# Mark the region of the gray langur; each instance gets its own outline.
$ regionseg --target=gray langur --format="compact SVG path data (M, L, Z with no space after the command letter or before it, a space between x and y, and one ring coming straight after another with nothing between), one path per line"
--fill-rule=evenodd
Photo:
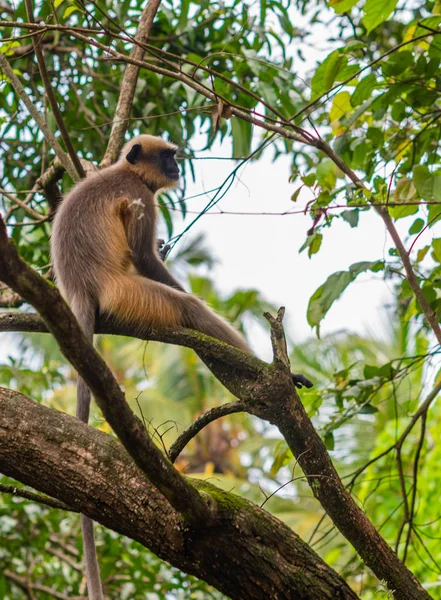
M126 144L117 163L94 174L77 184L62 202L55 215L51 243L51 250L56 281L88 339L92 342L97 314L137 327L141 333L155 327L188 327L209 335L249 353L249 348L241 335L197 297L187 293L170 273L159 256L156 239L156 195L159 190L176 187L180 172L175 159L176 146L152 135L139 135ZM93 534L93 522L82 514L81 519L89 600L102 600L103 596ZM88 422L91 395L84 381L79 377L77 393L77 418ZM301 375L292 375L297 387L313 385Z

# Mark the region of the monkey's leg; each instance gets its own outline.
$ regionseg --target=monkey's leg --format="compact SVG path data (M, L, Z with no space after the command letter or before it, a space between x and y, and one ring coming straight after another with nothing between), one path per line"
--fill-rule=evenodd
M191 328L211 336L250 353L250 350L243 338L235 329L209 308L196 296L184 293L165 285L138 275L121 274L110 277L102 282L99 301L100 311L116 317L119 321L137 325L142 329L154 327L174 327L179 326Z
M181 326L191 328L223 341L248 353L251 352L244 339L234 328L208 307L196 296L184 293L162 284L137 275L122 274L108 279L103 285L100 296L100 311L114 317L119 321L137 325L140 331L154 327L172 327ZM299 374L293 374L293 381L296 387L311 387L312 383L305 377Z

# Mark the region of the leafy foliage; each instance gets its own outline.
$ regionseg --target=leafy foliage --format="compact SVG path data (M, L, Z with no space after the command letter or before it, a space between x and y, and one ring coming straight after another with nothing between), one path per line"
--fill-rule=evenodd
M440 121L441 3L431 0L411 4L392 0L299 0L285 4L276 0L204 2L163 2L155 20L133 102L128 134L163 132L185 147L184 181L193 178L195 161L219 140L230 140L237 168L205 208L209 211L229 188L241 164L267 153L291 156L291 179L297 183L292 198L310 215L312 224L301 248L314 262L321 259L328 229L339 219L361 232L367 211L387 212L400 235L416 279L433 314L441 319L441 212ZM438 489L438 408L411 422L421 400L439 379L439 350L396 248L387 237L384 253L331 274L310 298L307 319L318 335L323 319L358 277L384 276L396 296L381 338L343 333L297 345L292 356L294 367L315 381L314 389L302 393L302 400L345 479L377 527L436 598L440 598L439 504L433 501ZM269 428L239 414L211 425L186 450L178 466L199 477L212 477L226 489L235 488L317 542L317 549L356 586L363 579L362 599L390 597L382 583L376 582L320 512L285 443ZM128 55L143 3L129 0L85 4L72 0L39 3L39 22L100 29L100 47L57 26L39 38L63 117L81 158L99 162L109 135L126 66L108 57L108 48ZM187 349L158 348L146 354L137 341L101 339L101 352L127 390L133 406L168 443L186 425L205 410L232 399ZM32 188L55 158L6 76L0 81L1 183L1 207L11 234L25 260L50 277L48 245L51 212L45 194ZM65 592L82 593L79 571L49 551L53 536L78 550L77 519L5 495L0 506L1 566ZM101 530L103 570L109 578L116 564L118 574L108 587L111 598L139 597L148 592L164 598L220 597L214 590L169 568L135 544ZM179 246L174 268L188 275L191 288L244 330L246 321L257 321L268 307L256 290L238 290L225 299L196 267L212 267L214 259L200 241L188 237L188 200L184 190L162 198L160 208L167 235L175 241L176 213L185 218L187 246ZM28 336L10 345L20 349L0 366L0 382L65 410L72 410L74 375L51 342L40 336ZM17 34L17 26L1 25L2 49L32 100L54 131L56 122L47 102L29 37ZM21 592L0 574L0 596L17 598ZM311 146L292 140L302 127L320 143ZM17 1L13 19L27 21L24 2ZM327 51L318 61L307 54L319 45ZM72 184L65 173L59 183L64 193ZM249 119L231 116L231 108L240 109ZM154 65L171 70L167 75L153 69ZM37 534L39 542L39 555L32 544ZM2 3L1 16L12 18ZM108 426L97 418L95 424L104 429ZM175 427L165 434L169 421ZM9 293L0 289L0 300Z

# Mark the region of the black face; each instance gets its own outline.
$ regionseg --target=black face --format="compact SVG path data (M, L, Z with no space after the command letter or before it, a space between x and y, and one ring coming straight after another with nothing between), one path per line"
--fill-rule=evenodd
M171 180L175 180L179 179L180 171L175 158L176 151L171 149L167 149L160 152L160 162L162 171L167 178Z

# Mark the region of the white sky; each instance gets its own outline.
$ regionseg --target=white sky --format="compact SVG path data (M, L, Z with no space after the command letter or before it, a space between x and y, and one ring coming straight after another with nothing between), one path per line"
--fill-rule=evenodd
M240 175L240 181L236 182L219 204L194 225L190 233L203 232L218 262L210 274L224 294L239 288L256 288L273 304L286 307L285 326L295 342L314 334L306 321L306 311L309 298L331 273L348 268L351 264L363 260L382 259L390 246L381 219L372 211L360 214L359 226L352 230L348 223L334 221L331 228L325 230L321 251L309 259L306 251L298 252L306 238L306 232L311 226L311 217L303 214L277 216L261 215L219 214L219 209L230 212L280 212L303 208L309 197L302 194L296 205L289 199L300 183L288 183L290 171L288 156L271 163L271 150L259 162L247 164ZM321 328L322 335L342 329L365 333L376 329L383 305L391 300L391 283L371 274L355 281L330 311ZM236 164L232 161L195 161L197 172L197 184L189 186L186 196L197 194L221 184ZM258 331L253 332L252 345L263 358L269 358L269 337ZM200 211L206 204L211 194L204 197L191 199L187 202L189 211ZM229 147L225 143L225 151L217 148L211 152L216 156L230 156ZM179 217L175 222L175 232L180 233L182 226ZM195 216L190 213L184 224Z

